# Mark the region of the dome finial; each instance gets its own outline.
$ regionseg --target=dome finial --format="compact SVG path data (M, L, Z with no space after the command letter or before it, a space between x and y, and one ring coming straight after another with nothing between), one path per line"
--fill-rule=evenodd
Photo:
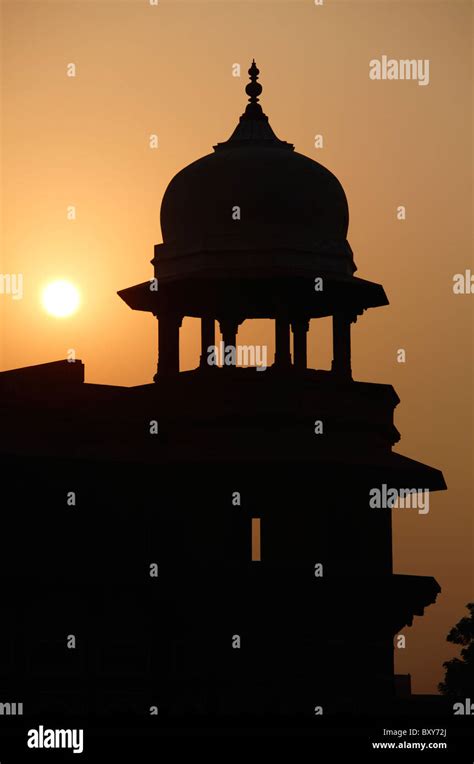
M256 65L254 58L248 72L251 81L246 86L245 90L249 98L249 102L247 105L244 116L245 118L256 119L260 119L264 117L262 109L259 103L259 97L263 89L261 84L257 81L260 72Z
M247 145L251 143L283 147L293 150L293 145L278 139L269 124L268 118L264 113L259 102L259 97L263 89L258 80L260 72L254 58L248 71L250 82L246 85L245 90L249 98L244 112L241 116L238 124L228 141L223 142L213 146L215 150L243 145Z

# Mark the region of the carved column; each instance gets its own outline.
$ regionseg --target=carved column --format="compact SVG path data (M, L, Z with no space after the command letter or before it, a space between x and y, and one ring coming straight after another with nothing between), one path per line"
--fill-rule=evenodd
M344 379L352 379L351 366L351 333L350 328L351 322L351 318L348 314L338 313L333 316L333 354L332 371L340 377Z
M236 347L236 340L238 328L240 321L233 319L226 319L228 318L219 320L219 324L224 345L223 369L231 369L225 364L226 350L228 346Z
M158 377L174 375L179 373L179 332L183 317L172 313L166 313L160 315L158 319L158 346L159 344L158 370L157 375Z
M291 323L294 341L294 364L295 368L302 370L307 368L307 335L309 328L309 320L305 319L297 319Z
M277 317L275 320L275 355L274 362L276 367L281 368L289 368L291 365L290 340L290 326L289 321L285 318Z
M213 318L203 317L201 320L201 345L200 368L210 368L208 365L208 348L215 345L215 322Z

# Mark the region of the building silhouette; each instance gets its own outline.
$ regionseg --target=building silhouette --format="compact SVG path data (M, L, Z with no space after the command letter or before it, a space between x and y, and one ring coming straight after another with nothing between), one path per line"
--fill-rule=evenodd
M83 362L59 361L0 374L2 450L6 479L1 561L3 580L9 582L4 598L5 624L0 653L0 673L6 701L23 702L26 714L148 717L158 711L158 719L315 716L315 707L327 713L376 710L395 701L394 636L434 601L441 588L432 577L393 573L391 509L369 505L372 489L442 490L446 487L440 471L392 451L400 437L393 420L399 399L391 385L353 381L351 369L351 327L366 310L389 304L382 286L355 276L356 266L347 238L348 206L342 186L331 172L276 136L260 106L259 72L254 62L249 70L248 105L231 137L177 174L166 189L161 208L162 244L156 244L151 278L118 293L130 308L151 313L158 320L158 367L153 383L130 388L85 383ZM274 320L276 353L266 369L236 366L225 348L238 348L238 328L246 319ZM331 371L307 368L308 322L332 316L333 358ZM201 319L201 358L197 370L179 371L179 326L186 315ZM209 364L218 323L224 345L224 364ZM74 649L66 645L71 635L77 638Z

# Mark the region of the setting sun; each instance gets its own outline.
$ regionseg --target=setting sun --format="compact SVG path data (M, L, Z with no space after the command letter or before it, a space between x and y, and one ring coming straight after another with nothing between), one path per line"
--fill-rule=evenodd
M76 312L80 303L80 295L78 290L75 285L68 281L62 280L57 280L47 285L42 292L42 304L45 310L48 314L57 318L62 318L70 316Z

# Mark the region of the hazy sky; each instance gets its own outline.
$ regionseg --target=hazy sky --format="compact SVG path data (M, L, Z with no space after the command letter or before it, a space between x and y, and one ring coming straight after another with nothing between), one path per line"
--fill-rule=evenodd
M367 312L354 327L352 364L355 379L393 384L401 399L395 418L403 437L396 450L443 470L450 491L432 496L428 516L394 511L394 559L396 572L435 576L443 588L437 603L405 630L407 649L397 651L397 672L411 672L415 692L433 692L443 673L440 663L455 654L444 638L473 596L472 309L474 295L453 295L453 275L474 267L472 256L472 12L471 2L327 1L317 7L312 0L230 2L130 1L4 0L2 7L2 273L23 273L24 299L0 294L2 369L62 359L71 347L86 364L86 381L127 385L150 382L156 367L156 322L148 315L129 311L115 291L152 277L153 244L160 242L159 208L164 191L173 174L229 136L244 108L248 65L255 56L264 90L261 101L276 134L332 170L344 185L350 208L349 238L361 277L384 284L391 306ZM75 317L59 320L46 315L38 301L41 287L57 278L69 278L82 292L83 304ZM421 87L416 81L371 81L368 61L382 58L429 60L430 84ZM311 323L309 364L328 369L331 353L327 320ZM187 318L181 332L181 369L195 367L199 355L198 322ZM270 322L247 322L239 333L239 341L274 344ZM159 149L149 148L149 135L158 134ZM406 206L406 221L396 220L399 205ZM314 135L323 134L324 148L314 148ZM234 63L242 65L242 78L231 76ZM76 207L76 221L66 219L69 205ZM406 364L396 362L399 348L406 350ZM76 65L76 77L66 77L69 63Z

